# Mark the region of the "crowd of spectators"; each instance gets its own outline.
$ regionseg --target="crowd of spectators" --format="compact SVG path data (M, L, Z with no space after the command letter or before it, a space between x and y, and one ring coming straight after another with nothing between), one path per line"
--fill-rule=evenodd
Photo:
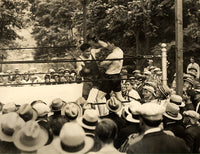
M184 75L183 96L176 94L174 83L172 86L163 85L161 81L162 79L162 72L160 68L153 66L149 66L142 71L136 70L130 73L125 69L122 70L121 77L122 94L126 101L121 103L111 92L109 99L104 103L89 102L82 97L73 102L67 102L59 98L52 100L52 102L45 102L41 100L36 100L20 106L14 103L4 102L1 103L0 134L0 153L36 153L40 154L47 153L53 154L68 153L91 153L89 154L115 153L200 153L200 108L200 84L197 78L190 72ZM107 115L101 116L99 114L98 105L103 105L108 110ZM50 70L45 76L49 76L48 81L52 79L57 80L55 77L56 71ZM71 74L64 69L58 72L58 76Z

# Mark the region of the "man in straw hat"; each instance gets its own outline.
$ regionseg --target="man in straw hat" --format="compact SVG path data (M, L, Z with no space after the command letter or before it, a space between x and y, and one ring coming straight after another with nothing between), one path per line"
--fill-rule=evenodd
M182 117L182 115L178 112L180 111L179 106L173 103L168 103L166 107L166 110L164 114L163 113L164 117L163 118L164 130L168 130L173 132L175 136L182 138L184 137L184 132L185 130L183 126L181 121Z
M19 151L14 145L13 142L13 137L14 133L20 130L25 125L25 121L15 112L11 112L6 114L1 115L0 126L0 153L20 153L20 149Z
M140 125L143 129L144 130L144 134L143 138L139 141L129 146L127 153L180 153L189 152L185 143L182 139L173 136L167 135L167 134L163 132L159 126L162 121L164 111L165 113L165 108L160 105L153 103L144 103L146 104L142 104L138 111L140 115ZM165 143L161 145L160 144L160 143Z
M199 79L199 74L200 76L199 70L200 72L199 67L199 66L195 61L194 57L192 57L194 56L190 57L190 63L187 67L187 73L193 69L196 70L196 78Z
M13 137L14 138L14 142L15 146L23 152L35 152L40 148L44 146L47 142L49 137L48 134L47 130L39 125L36 121L32 120L29 120L25 125L25 126L15 133Z
M88 152L93 147L94 143L94 142L93 138L86 136L84 131L82 127L79 124L70 122L64 124L61 130L58 138L55 138L51 144L40 149L39 149L37 153L40 154L48 153L49 154L73 154L83 154Z
M189 111L184 111L183 114L183 124L184 124L186 129L185 130L184 138L188 146L189 146L192 153L196 153L200 152L198 151L200 147L200 129L198 120L200 119L200 115L196 112L192 110L187 110Z

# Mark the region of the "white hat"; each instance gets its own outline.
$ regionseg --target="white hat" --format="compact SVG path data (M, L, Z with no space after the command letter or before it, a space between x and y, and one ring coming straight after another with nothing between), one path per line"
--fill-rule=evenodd
M78 120L77 120L80 125L84 128L91 130L95 130L96 126L98 123L98 112L96 110L92 109L86 109L84 113L83 117L78 118Z
M130 106L125 107L125 111L128 115L125 117L124 117L127 121L135 123L139 123L139 112L138 111L141 106L141 103L137 101L134 101L133 103L133 100L130 104Z
M86 136L84 131L82 127L76 123L70 122L69 123L65 123L62 128L60 132L59 138L57 138L53 141L53 145L56 150L60 153L65 154L81 154L86 153L93 147L94 143L94 142L93 138Z
M180 109L179 106L173 103L168 103L166 107L166 110L164 114L163 115L170 119L175 120L181 120L182 119L182 115L179 113Z
M25 121L15 112L11 112L6 114L1 115L0 124L0 138L2 141L11 142L13 141L13 136L14 132L19 130L20 129L25 125Z
M183 114L184 115L188 116L197 120L199 120L200 118L199 112L198 114L196 111L192 110L186 110L188 111L184 111Z
M30 152L35 151L39 148L40 148L46 144L48 140L48 131L44 128L39 125L36 121L32 120L31 120L27 122L23 128L22 128L17 132L13 135L14 141L15 146L19 149L23 151Z
M5 104L4 105L2 109L2 113L5 114L10 112L14 112L17 111L17 108L15 103L13 102L9 102Z
M81 106L78 104L74 102L68 102L62 107L61 111L61 115L65 116L72 120L75 118L76 119L77 117L81 117L82 115L82 111L83 113Z
M179 95L174 95L176 94L172 95L171 94L170 101L170 102L175 104L179 106L180 107L184 107L185 105L185 103L183 101L181 96Z
M162 120L162 116L165 111L165 108L162 106L155 103L146 103L142 104L138 111L143 118L144 116L144 118L152 121L161 120Z
M50 110L49 106L43 103L37 103L32 106L34 110L35 109L37 111L38 115L38 117L42 117L46 115L50 112Z

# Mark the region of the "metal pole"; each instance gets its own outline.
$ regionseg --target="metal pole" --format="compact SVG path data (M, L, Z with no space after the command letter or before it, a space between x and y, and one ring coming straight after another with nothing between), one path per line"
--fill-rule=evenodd
M182 11L183 12L182 8L183 2L182 0L175 0L175 24L176 36L175 34L176 40L176 92L177 94L182 96L183 92L183 15Z
M162 79L163 85L167 85L167 49L165 48L166 46L165 42L164 44L163 42L161 46L162 46L161 52L162 50Z

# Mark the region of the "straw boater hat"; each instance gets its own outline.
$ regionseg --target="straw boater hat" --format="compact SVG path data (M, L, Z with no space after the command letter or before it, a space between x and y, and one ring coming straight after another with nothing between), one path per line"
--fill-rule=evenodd
M35 151L43 146L47 143L48 139L48 134L47 130L40 126L39 125L36 121L31 120L27 122L23 128L22 128L17 132L13 135L14 141L15 146L19 149L26 152L31 152Z
M33 105L32 108L36 110L38 115L38 117L42 117L48 115L48 114L50 111L50 110L49 106L43 103L37 103Z
M65 154L82 154L86 153L93 147L94 143L94 142L93 138L86 136L84 131L82 127L76 123L69 122L69 123L64 124L64 126L62 128L60 133L59 138L57 138L53 141L53 145L56 150L60 153Z
M168 103L166 107L166 110L164 114L163 115L168 118L174 120L181 120L182 119L182 115L179 113L180 109L178 105L172 103Z
M9 112L11 113L4 114L1 116L0 125L0 140L8 142L13 142L13 136L14 132L18 131L20 129L25 125L25 121L20 117L19 116L16 112Z
M187 78L186 79L185 77L184 82L188 82L189 83L193 86L194 84L194 80L190 77Z
M72 117L76 116L77 117L81 117L82 115L82 109L80 105L74 102L68 102L65 104L64 105L61 110L61 115L65 116L67 116L65 115L69 113L69 117L71 114Z
M166 85L158 85L158 90L166 97L168 97L170 95L171 91L171 89Z
M127 113L128 114L125 118L127 121L135 123L139 123L139 116L138 109L140 108L141 104L140 102L136 101L135 100L132 104L131 102L129 107L125 107L125 110Z
M58 98L54 99L51 103L50 107L51 111L55 112L56 111L61 111L61 109L65 103L62 99Z
M25 120L26 121L32 120L36 120L38 115L37 116L37 111L32 108L31 105L27 104L23 104L23 106L22 104L17 112L21 118Z
M171 95L170 99L170 103L173 103L179 106L180 107L184 107L185 105L185 103L183 101L181 96L177 95L173 94L175 95Z
M106 107L107 107L109 111L116 112L120 111L122 107L122 103L114 97L111 97L106 103Z
M87 129L90 130L95 130L96 126L98 123L98 112L96 110L92 109L86 109L83 116L79 118L78 117L78 122L82 127Z

